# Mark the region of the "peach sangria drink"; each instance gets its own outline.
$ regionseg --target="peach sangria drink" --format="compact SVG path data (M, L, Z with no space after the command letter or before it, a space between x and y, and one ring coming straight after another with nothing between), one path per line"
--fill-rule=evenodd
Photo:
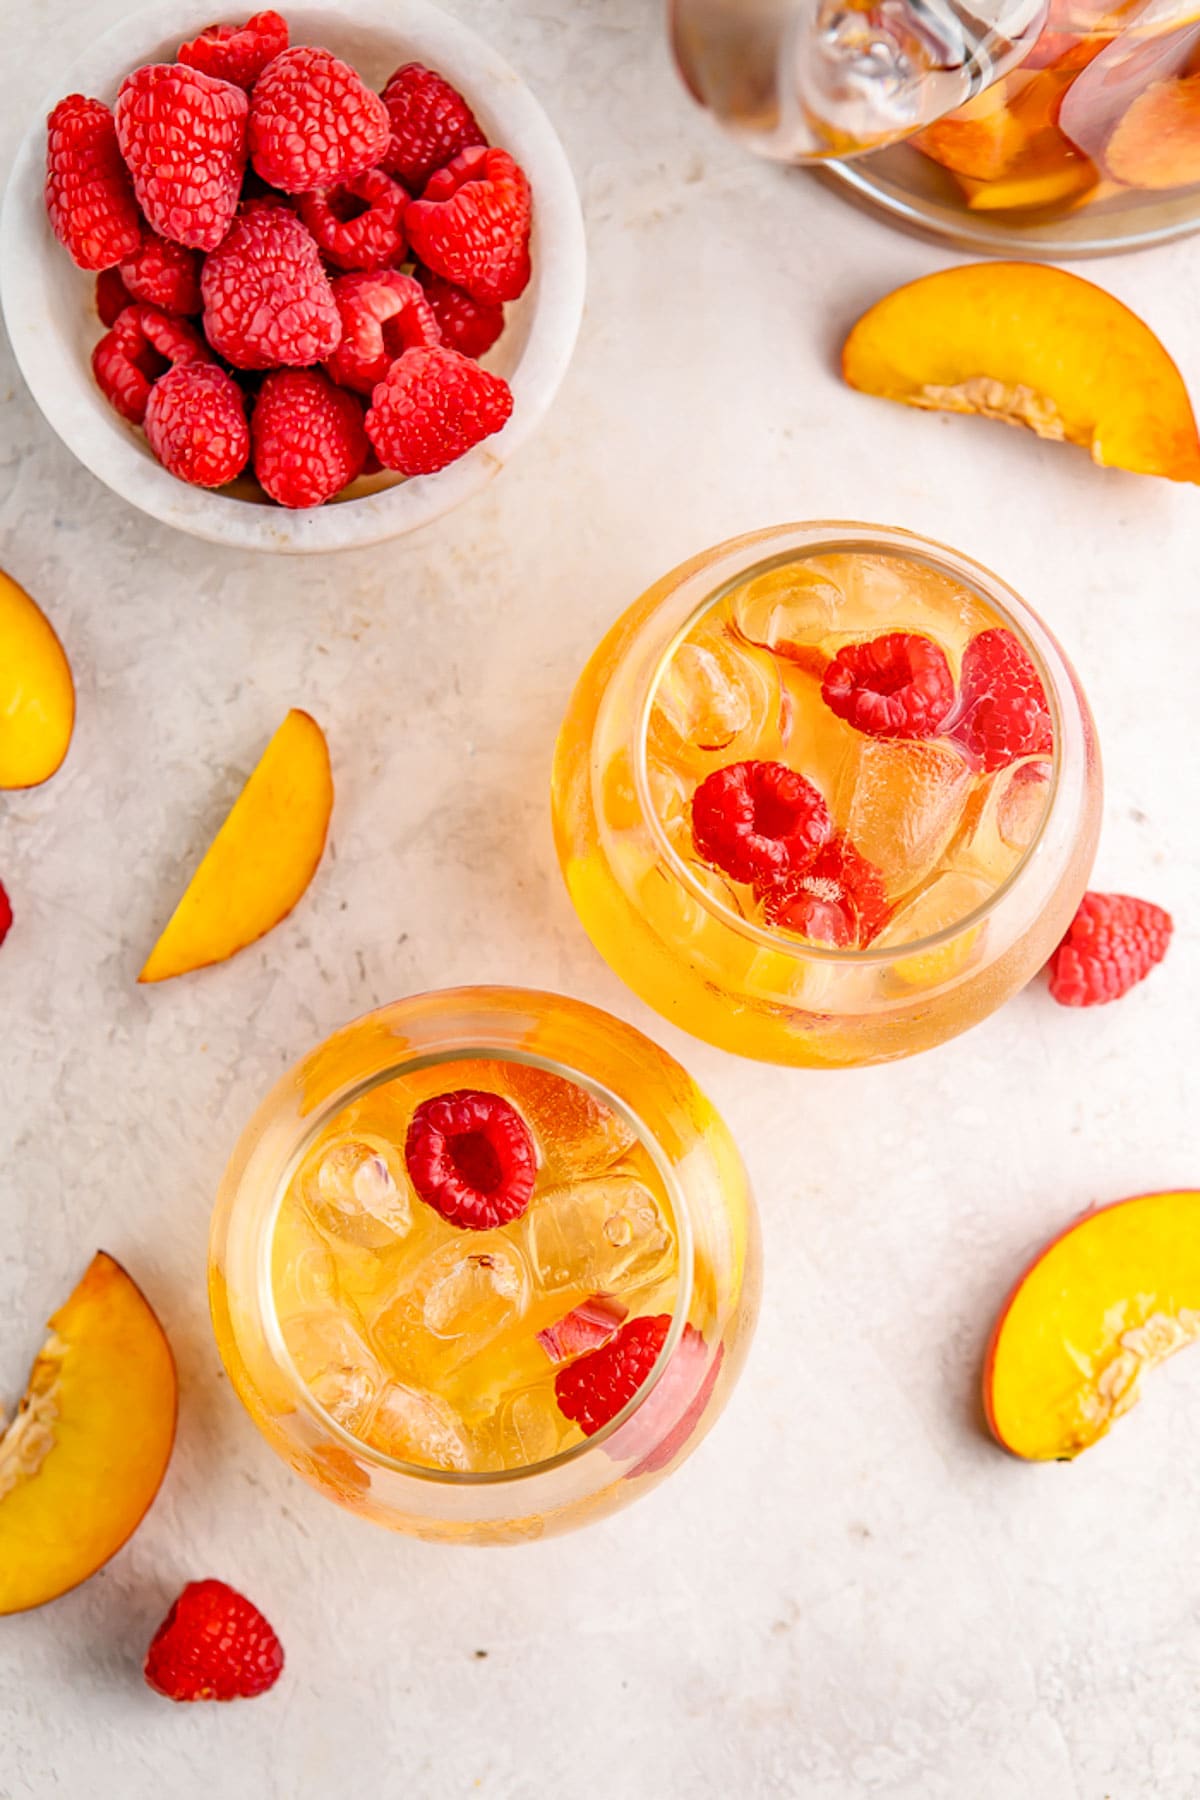
M270 1442L318 1487L371 1518L425 1535L481 1541L541 1535L635 1497L692 1448L721 1407L749 1337L757 1300L757 1241L745 1176L725 1128L684 1071L638 1033L581 1004L520 991L466 990L402 1002L353 1025L311 1055L266 1102L230 1165L213 1229L212 1299L219 1343L237 1388Z
M848 524L783 527L721 545L664 578L616 624L581 677L560 736L554 779L555 834L567 885L584 926L617 972L645 999L682 1027L732 1051L788 1064L841 1065L888 1060L931 1046L978 1022L1026 982L1055 948L1085 888L1099 826L1100 774L1089 711L1057 643L1010 589L964 557L901 532Z

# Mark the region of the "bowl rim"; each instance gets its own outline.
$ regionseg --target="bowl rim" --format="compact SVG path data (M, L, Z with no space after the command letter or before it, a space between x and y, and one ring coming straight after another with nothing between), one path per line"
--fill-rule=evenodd
M40 412L77 459L124 500L164 523L211 542L271 552L314 553L364 547L420 529L479 492L537 429L567 371L582 318L586 275L586 241L577 188L564 148L543 108L513 68L474 30L427 0L327 0L290 9L298 37L335 36L339 20L395 38L398 56L426 59L500 120L502 135L529 173L534 192L534 266L526 339L512 372L513 414L504 429L437 474L413 478L353 499L301 511L188 486L161 468L118 415L91 405L90 371L65 370L62 337L48 323L52 251L74 267L50 229L43 202L45 117L62 95L76 91L110 96L127 70L145 61L148 47L201 28L209 20L191 0L159 0L114 24L66 67L51 96L37 109L18 146L0 213L0 304L17 364ZM80 405L82 382L88 383L88 404Z

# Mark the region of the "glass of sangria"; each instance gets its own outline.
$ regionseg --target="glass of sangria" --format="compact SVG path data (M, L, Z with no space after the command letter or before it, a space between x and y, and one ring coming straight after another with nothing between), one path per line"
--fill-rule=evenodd
M575 689L558 741L552 790L556 843L569 894L596 947L633 990L675 1024L727 1050L770 1061L815 1067L885 1062L936 1045L983 1019L1033 977L1062 937L1085 889L1098 835L1102 778L1091 715L1072 669L1045 626L1004 582L964 556L901 531L846 522L781 526L729 541L674 569L628 610L598 647Z
M648 1490L693 1449L727 1401L751 1337L760 1293L757 1222L743 1167L726 1127L683 1068L636 1030L580 1002L521 989L467 988L404 999L346 1026L289 1072L260 1106L234 1153L222 1182L211 1233L210 1298L218 1346L237 1392L270 1445L321 1491L362 1516L423 1537L464 1542L524 1541L598 1517Z

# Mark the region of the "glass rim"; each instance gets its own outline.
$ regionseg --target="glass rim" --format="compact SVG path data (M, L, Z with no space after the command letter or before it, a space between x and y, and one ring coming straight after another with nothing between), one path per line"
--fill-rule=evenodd
M797 962L865 967L884 965L934 951L982 925L1014 890L1042 847L1059 792L1062 763L1063 716L1056 683L1040 649L1031 639L1019 614L1037 617L1010 585L964 553L902 528L845 521L816 521L783 525L757 539L803 531L812 537L802 546L758 556L709 589L673 633L656 658L636 713L633 776L638 805L656 848L674 878L716 920L762 950L791 957ZM671 842L652 804L647 755L650 720L658 685L672 656L701 619L739 586L774 569L820 556L845 553L878 554L882 551L923 563L938 573L960 580L965 569L986 603L1015 634L1040 675L1052 715L1053 740L1049 789L1035 835L1007 876L975 908L934 933L898 944L847 949L795 939L728 910L698 881Z

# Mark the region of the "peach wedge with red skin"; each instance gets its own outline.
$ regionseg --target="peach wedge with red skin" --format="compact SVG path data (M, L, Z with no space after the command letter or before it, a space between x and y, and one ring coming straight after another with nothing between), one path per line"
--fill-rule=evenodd
M322 731L308 713L293 708L275 734L206 853L137 979L151 984L224 960L264 935L290 913L308 887L323 853L334 799L328 747Z
M0 570L0 789L21 789L39 785L55 773L66 756L74 727L75 693L70 667L59 639L38 604L9 576Z
M1012 1453L1028 1460L1070 1460L1097 1442L1138 1399L1143 1375L1200 1335L1200 1190L1144 1194L1088 1213L1046 1247L1014 1288L995 1327L985 1360L984 1405L993 1435Z
M33 1366L26 1395L0 1443L0 1616L36 1607L73 1588L106 1562L132 1534L153 1500L167 1468L175 1433L178 1387L172 1353L160 1323L138 1287L115 1260L100 1251L71 1295L50 1320L51 1334Z
M1191 404L1177 368L1156 336L1137 316L1097 285L1046 264L1000 263L962 265L918 280L882 298L854 325L843 347L842 374L853 388L922 409L979 414L1030 428L1041 437L1085 446L1096 463L1188 482L1200 481L1200 440Z

